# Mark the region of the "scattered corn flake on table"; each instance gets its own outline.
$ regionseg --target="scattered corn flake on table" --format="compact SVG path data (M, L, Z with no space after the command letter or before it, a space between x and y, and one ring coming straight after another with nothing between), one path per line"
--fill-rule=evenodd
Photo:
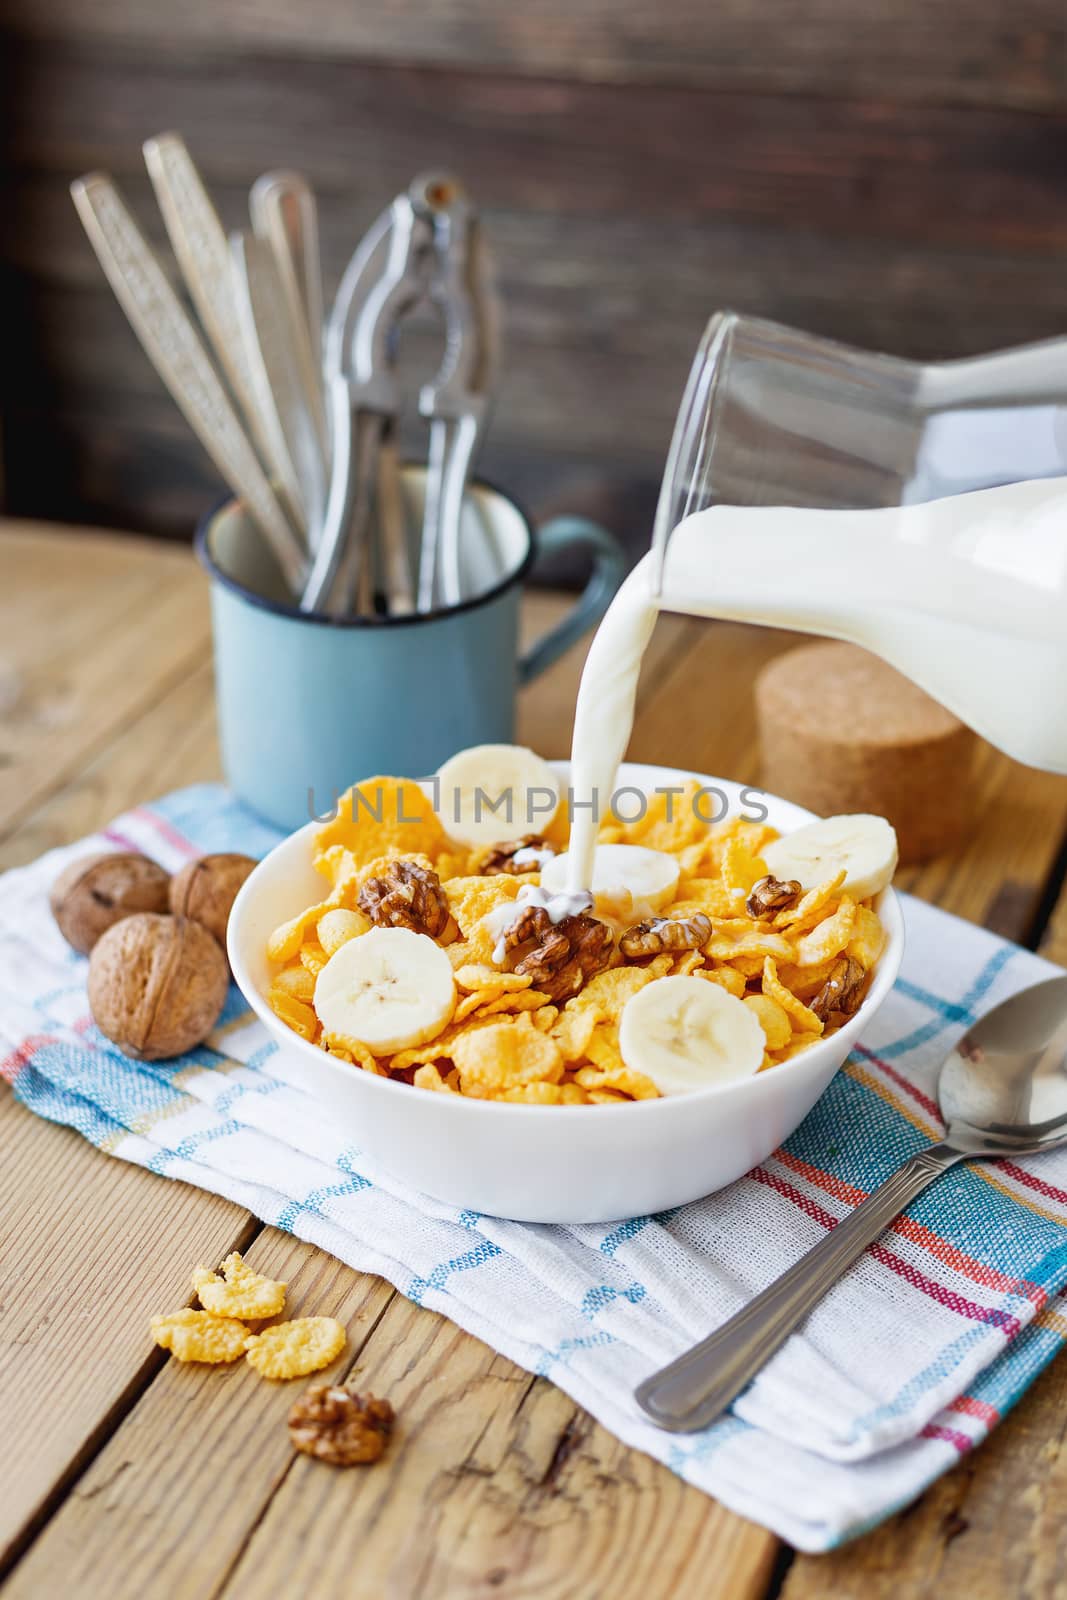
M991 1441L901 1517L830 1557L798 1557L605 1432L546 1381L533 1378L439 1317L220 1199L102 1157L73 1133L35 1119L0 1088L0 1400L6 1433L0 1536L4 1597L83 1596L267 1595L442 1597L535 1593L543 1600L611 1594L616 1600L703 1596L920 1600L936 1582L940 1598L1048 1594L1063 1559L1061 1421L1067 1401L1067 1362L1050 1367ZM91 830L122 809L181 784L217 777L206 587L188 552L128 537L11 522L0 534L0 867L13 866ZM187 1301L190 1266L239 1249L254 1270L289 1282L289 1315L334 1315L348 1326L348 1345L324 1381L358 1372L358 1387L389 1398L398 1411L397 1436L377 1466L341 1472L292 1453L284 1421L294 1392L169 1362L145 1334L151 1313ZM1030 772L983 748L975 786L976 829L965 854L901 876L911 891L1067 961L1067 900L1053 879L1067 825L1067 782ZM755 671L793 640L782 633L669 619L659 626L644 677L631 756L755 780L756 758L749 713ZM550 755L565 755L583 646L577 647L522 700L519 738ZM564 607L564 598L536 593L525 601L524 625L534 635Z

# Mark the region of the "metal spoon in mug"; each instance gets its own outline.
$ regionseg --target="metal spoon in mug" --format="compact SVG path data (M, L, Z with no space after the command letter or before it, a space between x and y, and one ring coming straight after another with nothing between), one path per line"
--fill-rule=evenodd
M946 1058L939 1075L938 1099L946 1130L943 1140L914 1155L793 1266L706 1339L643 1382L634 1393L639 1406L656 1425L683 1433L707 1427L727 1408L841 1276L911 1202L947 1169L964 1160L1032 1154L1067 1143L1067 975L1042 982L1009 998L980 1018Z

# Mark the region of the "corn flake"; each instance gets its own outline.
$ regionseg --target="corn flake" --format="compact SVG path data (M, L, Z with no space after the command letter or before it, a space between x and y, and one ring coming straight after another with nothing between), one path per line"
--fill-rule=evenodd
M754 855L740 835L729 839L723 854L721 873L723 883L732 901L736 903L743 903L755 883L767 874L767 866L761 857Z
M797 929L812 926L839 893L846 876L846 869L841 869L836 875L806 892L796 905L777 914L774 920L774 927Z
M592 1010L595 1016L604 1020L616 1020L631 997L661 973L653 973L651 964L646 968L631 966L620 966L606 970L594 976L568 1004L567 1010Z
M329 958L328 957L316 938L301 945L298 955L299 961L313 977L317 977Z
M233 1252L222 1263L222 1277L202 1266L193 1273L192 1284L204 1309L222 1316L248 1320L256 1320L278 1315L285 1307L286 1284L257 1273L245 1263L239 1252Z
M404 856L420 854L432 860L445 844L445 833L428 797L414 780L381 776L364 780L340 798L336 817L322 828L317 835L314 858L317 867L326 862L328 850L338 846L349 852L357 864L364 865L392 850Z
M492 989L499 993L506 991L528 989L532 986L532 978L528 975L506 972L492 965L480 963L467 963L455 970L454 975L458 987L471 992Z
M718 984L736 998L740 998L745 994L746 980L744 974L728 964L719 964L711 967L704 967L696 969L695 975Z
M864 904L856 908L854 927L848 946L848 954L856 959L866 970L870 970L877 962L883 952L886 941L885 932L876 913Z
M636 1099L659 1098L659 1092L653 1082L645 1075L626 1067L620 1060L617 1064L582 1068L575 1073L575 1082L589 1093L606 1090Z
M570 1001L552 1026L551 1035L557 1044L565 1061L571 1062L581 1060L585 1055L599 1019L597 1010L588 1006L575 1007Z
M317 923L316 930L319 943L327 958L352 939L366 932L372 925L369 918L357 910L339 907L326 913Z
M290 993L272 984L267 993L267 1001L276 1016L301 1037L309 1041L314 1039L318 1026L318 1019L311 1005L296 998Z
M599 1023L596 1028L589 1042L586 1053L593 1064L603 1072L617 1072L625 1068L619 1045L618 1027L613 1024ZM584 1082L580 1071L575 1075L577 1081Z
M703 949L714 960L732 963L740 958L753 957L761 961L769 956L777 960L790 961L794 959L794 946L780 934L747 921L744 931L723 930L720 923Z
M773 1000L788 1014L791 1019L799 1024L801 1030L821 1035L824 1023L803 1002L799 1000L779 981L774 960L768 956L765 962L763 971L762 988L764 995Z
M463 1093L480 1089L487 1092L499 1091L532 1082L557 1082L563 1075L563 1058L559 1046L553 1038L534 1028L527 1015L523 1015L514 1021L493 1023L473 1033L463 1033L452 1043L451 1056L459 1073Z
M310 1003L314 996L315 978L299 961L276 973L272 978L270 987L294 998Z
M553 1083L538 1081L516 1086L505 1090L495 1097L505 1102L531 1104L554 1105L565 1103L565 1094L563 1086Z
M169 1351L178 1361L217 1364L232 1362L243 1353L248 1336L248 1330L241 1322L209 1311L185 1308L174 1313L152 1317L150 1324L151 1335L156 1344Z
M789 1015L779 1003L763 993L746 996L743 1003L755 1014L765 1033L767 1051L781 1050L792 1042L793 1032Z
M343 890L337 887L325 901L313 906L276 928L267 939L267 954L270 961L287 962L297 955L309 929L321 919L325 914L339 905Z
M412 1080L415 1086L437 1092L451 1093L455 1091L451 1083L441 1075L439 1068L435 1063L426 1063L416 1068Z
M797 939L795 945L795 960L799 967L814 966L840 954L847 946L852 936L856 909L855 902L845 896L835 912Z
M272 1325L245 1339L244 1348L247 1361L264 1377L274 1380L284 1380L307 1375L329 1365L343 1350L346 1340L345 1327L332 1317L309 1317Z

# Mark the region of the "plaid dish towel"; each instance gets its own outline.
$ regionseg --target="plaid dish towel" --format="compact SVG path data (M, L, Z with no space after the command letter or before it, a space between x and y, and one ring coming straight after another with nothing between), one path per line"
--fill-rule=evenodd
M789 1143L731 1188L673 1212L602 1226L531 1226L459 1211L402 1188L358 1149L342 1143L235 990L211 1042L177 1061L143 1065L123 1058L90 1023L85 996L86 962L67 948L47 911L48 886L66 861L98 848L139 848L172 869L203 850L267 851L278 837L217 786L199 786L128 814L100 834L5 875L0 892L0 1072L31 1111L73 1127L107 1153L216 1192L360 1269L382 1274L410 1299L434 1308L532 1372L548 1376L624 1441L658 1458L686 1479L805 1550L832 1548L902 1507L982 1440L1059 1348L1067 1332L1067 1152L958 1167L941 1178L841 1281L724 1419L698 1435L666 1435L643 1420L631 1398L635 1383L720 1323L812 1245L906 1156L938 1136L935 1075L944 1053L976 1013L1053 971L1036 957L916 901L905 902L908 942L902 977L841 1073Z

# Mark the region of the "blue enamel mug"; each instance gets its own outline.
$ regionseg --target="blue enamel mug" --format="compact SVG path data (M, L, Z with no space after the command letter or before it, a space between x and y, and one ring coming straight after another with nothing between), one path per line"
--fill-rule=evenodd
M516 689L537 677L603 615L626 570L623 552L612 534L584 518L559 516L535 532L525 514L500 491L480 482L471 484L464 507L464 591L472 597L452 608L392 619L303 615L288 597L273 558L239 501L230 501L208 516L197 530L196 551L210 578L220 745L225 775L232 790L261 816L287 831L328 812L351 782L376 773L425 777L457 750L479 743L510 742L514 736ZM518 648L519 597L535 557L581 547L591 555L592 573L572 609L524 654ZM407 468L404 486L414 505L421 496L422 469Z

